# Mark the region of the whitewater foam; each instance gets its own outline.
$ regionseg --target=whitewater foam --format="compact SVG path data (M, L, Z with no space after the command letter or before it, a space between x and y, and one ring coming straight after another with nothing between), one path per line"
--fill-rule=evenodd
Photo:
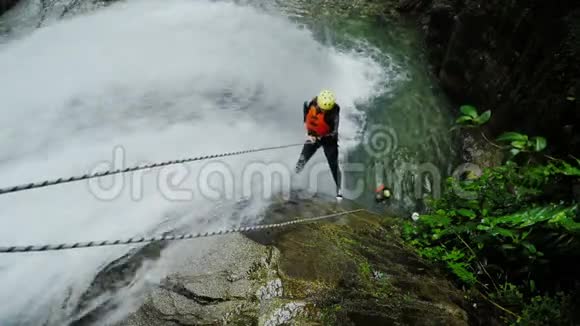
M308 30L300 29L285 18L226 2L173 0L163 1L142 0L121 2L99 10L45 26L0 48L0 96L2 115L0 122L0 179L6 186L34 180L86 173L104 161L111 162L114 148L124 148L124 166L135 164L303 141L302 104L322 88L334 89L343 110L340 128L344 151L356 143L349 141L358 135L364 114L355 108L355 102L368 100L377 92L385 73L377 63L363 54L344 53L316 42ZM125 184L114 200L98 200L86 181L0 197L0 246L125 238L186 225L199 232L240 223L231 219L214 219L212 223L196 224L198 219L212 212L218 204L222 204L221 214L231 214L242 195L237 183L234 198L217 202L200 196L197 177L204 164L191 164L186 167L188 175L179 185L191 190L193 199L178 202L167 200L159 190L157 171L144 173L135 184L135 176L109 177L101 179L104 190L114 179ZM38 321L50 311L55 324L63 312L59 306L67 296L78 297L103 265L127 252L130 248L116 247L41 254L0 256L0 320L6 325ZM301 148L294 148L221 160L221 166L227 166L237 180L247 165L253 162L278 163L292 169ZM265 207L269 198L254 198L241 215L251 216ZM318 180L329 190L332 182L329 172ZM131 184L140 186L140 200L133 200ZM292 187L303 188L307 180L303 175L295 180ZM325 161L319 152L312 163Z

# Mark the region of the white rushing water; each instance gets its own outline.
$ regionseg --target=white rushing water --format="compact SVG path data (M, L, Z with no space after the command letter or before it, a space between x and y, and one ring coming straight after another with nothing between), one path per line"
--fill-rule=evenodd
M363 54L343 53L317 43L309 33L283 18L226 2L174 0L144 0L118 3L106 8L47 25L15 40L6 41L0 48L0 178L3 186L56 177L82 174L95 168L125 167L135 164L299 142L303 141L302 103L323 88L333 88L343 109L340 130L343 140L358 135L362 115L355 107L355 101L364 101L375 94L386 77L380 66ZM293 188L305 188L308 183L307 173L296 178L291 172L301 148L294 148L194 164L121 177L102 178L100 192L95 183L81 182L0 196L0 245L21 245L124 238L158 233L180 227L188 231L215 230L241 223L221 217L232 213L232 204L247 194L242 191L243 172L254 162L281 164L288 169ZM57 325L66 295L77 296L84 291L100 268L131 249L125 246L37 254L0 254L0 325L37 324L48 315ZM234 177L234 192L226 199L207 198L201 194L209 171L225 171L226 166ZM268 199L257 196L242 214L249 220L267 204ZM327 169L318 180L320 191L331 191L332 180ZM166 184L179 181L180 192L166 190ZM117 165L111 165L115 148L122 148L123 157L116 155ZM217 215L204 225L195 222L209 214ZM210 179L212 185L221 183L219 175L213 172ZM320 151L313 161L326 164ZM174 172L173 178L162 173ZM180 174L189 173L183 181Z

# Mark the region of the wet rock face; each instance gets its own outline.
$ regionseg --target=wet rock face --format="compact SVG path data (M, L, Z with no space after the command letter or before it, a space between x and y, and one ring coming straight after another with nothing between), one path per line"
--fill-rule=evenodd
M304 312L295 319L306 322L316 322L327 325L497 325L491 314L484 320L471 310L471 303L466 302L462 294L435 269L427 265L403 245L398 237L394 220L365 212L361 212L332 223L320 223L296 226L277 234L269 242L281 253L276 271L282 282L284 299L305 303ZM256 241L265 241L258 237Z
M189 249L196 247L194 242L173 248L163 247L149 248L150 254L139 253L122 259L103 269L85 296L86 306L95 306L91 298L98 297L101 292L118 291L124 286L130 286L132 276L141 265L144 258L154 259L161 250L179 249L174 251L184 254L166 261L159 257L170 271L164 279L144 293L137 309L116 325L122 326L169 325L256 325L263 326L298 325L496 325L488 316L482 321L472 309L472 303L465 300L462 292L458 290L435 269L423 262L400 242L394 220L366 212L359 212L344 218L318 223L298 225L279 230L254 232L246 235L234 234L205 239L209 251L200 253ZM268 224L282 216L307 216L327 214L338 209L326 203L305 201L295 205L283 205L269 214ZM77 321L75 325L93 325L106 320L104 316L115 309L114 305L105 302Z
M434 70L447 92L458 102L475 104L483 110L491 109L494 114L490 126L493 133L513 130L547 137L552 150L562 153L580 153L580 1L564 0L554 2L535 0L421 0L419 5L398 7L404 11L415 11L423 14L422 25L426 32L426 40Z
M0 0L0 16L13 7L18 1L19 0Z
M260 303L271 302L282 295L282 285L276 274L274 265L278 261L275 248L259 245L239 234L234 234L223 237L219 247L207 261L197 261L196 264L203 266L190 269L186 266L171 274L155 289L149 294L140 308L120 325L136 326L145 325L209 325L224 324L234 320L246 324L254 324L259 317Z
M280 251L279 273L285 285L285 295L290 298L299 298L308 302L313 302L318 309L311 312L310 318L321 321L326 325L469 325L470 319L462 304L466 305L460 293L454 287L397 242L397 238L379 218L367 213L361 213L346 221L347 225L326 224L305 226L282 235L276 240L276 246Z

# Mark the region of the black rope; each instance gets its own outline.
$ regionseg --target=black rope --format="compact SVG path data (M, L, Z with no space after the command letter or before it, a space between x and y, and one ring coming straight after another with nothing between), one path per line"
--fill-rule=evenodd
M169 241L186 240L198 238L210 237L223 234L248 232L267 229L279 228L301 223L312 222L330 218L342 216L362 211L365 209L357 209L355 210L347 211L309 218L298 219L281 223L250 226L210 232L190 234L156 236L147 238L143 237L137 238L131 238L123 240L112 240L98 241L80 242L68 244L48 245L36 245L16 246L0 247L0 253L17 253L36 252L57 251L73 249L96 247L113 246L125 245L163 241Z
M204 160L225 157L265 151L300 146L304 143L292 144L254 149L203 156L162 162L114 170L100 172L96 172L92 174L85 174L81 176L72 176L68 178L61 178L36 182L8 187L0 188L0 195L10 193L56 185L107 176L141 170L156 168L165 166Z

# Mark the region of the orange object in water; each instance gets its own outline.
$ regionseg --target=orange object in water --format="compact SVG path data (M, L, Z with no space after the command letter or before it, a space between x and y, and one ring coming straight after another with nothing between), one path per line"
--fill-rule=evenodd
M327 136L330 132L330 126L326 123L325 118L325 111L319 110L315 107L311 106L306 117L306 127L308 131L315 133L319 137Z
M378 193L382 193L385 189L386 187L382 184L376 188L375 192Z

